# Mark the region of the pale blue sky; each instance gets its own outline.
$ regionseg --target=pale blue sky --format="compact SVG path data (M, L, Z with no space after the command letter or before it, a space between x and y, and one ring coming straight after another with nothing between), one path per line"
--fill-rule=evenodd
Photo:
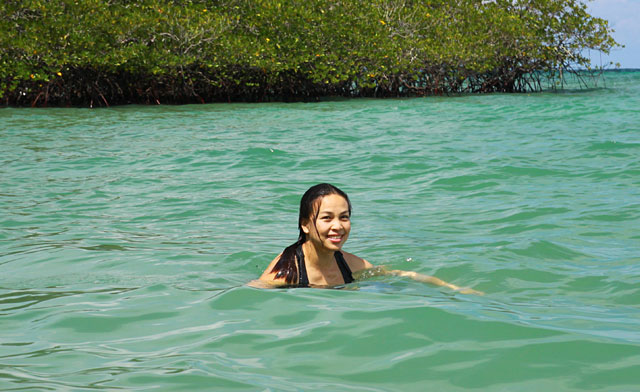
M622 68L640 68L640 0L593 0L586 2L591 15L608 20L610 25L615 31L613 34L614 38L621 44L625 45L625 48L617 49L612 50L609 56L600 55L598 52L591 52L592 65L606 65L610 61L619 62Z

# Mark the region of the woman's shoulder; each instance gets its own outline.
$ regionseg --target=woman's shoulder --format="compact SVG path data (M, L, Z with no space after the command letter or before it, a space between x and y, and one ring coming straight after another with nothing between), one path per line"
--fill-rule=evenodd
M275 275L278 273L272 271L275 265L279 260L282 255L282 253L281 253L273 259L260 277L259 280L263 282L276 283L282 283L279 281L284 281L284 278L275 279Z
M343 255L346 262L353 273L357 272L361 270L368 269L374 266L366 260L360 257L345 251L340 251Z

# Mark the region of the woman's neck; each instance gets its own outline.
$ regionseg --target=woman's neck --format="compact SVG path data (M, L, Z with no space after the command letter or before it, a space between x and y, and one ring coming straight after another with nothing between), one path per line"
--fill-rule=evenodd
M305 263L310 266L322 269L335 261L334 251L323 249L317 249L314 244L310 241L306 241L302 246L305 257Z

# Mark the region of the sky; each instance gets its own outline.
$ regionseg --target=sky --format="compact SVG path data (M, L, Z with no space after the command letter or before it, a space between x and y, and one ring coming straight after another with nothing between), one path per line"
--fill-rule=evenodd
M598 52L591 51L590 56L592 61L592 65L605 66L611 61L614 63L620 63L621 68L640 68L640 0L587 0L585 2L591 15L605 19L609 21L609 25L615 30L612 36L621 44L626 46L622 48L613 49L608 56L602 55Z

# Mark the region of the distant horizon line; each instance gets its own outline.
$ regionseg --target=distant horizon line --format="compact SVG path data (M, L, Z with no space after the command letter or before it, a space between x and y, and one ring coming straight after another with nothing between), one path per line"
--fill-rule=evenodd
M611 72L630 71L640 71L640 67L630 67L628 68L624 67L620 67L618 68L606 68L601 70L604 72ZM600 69L593 68L589 69L585 68L578 68L577 71L600 71Z

